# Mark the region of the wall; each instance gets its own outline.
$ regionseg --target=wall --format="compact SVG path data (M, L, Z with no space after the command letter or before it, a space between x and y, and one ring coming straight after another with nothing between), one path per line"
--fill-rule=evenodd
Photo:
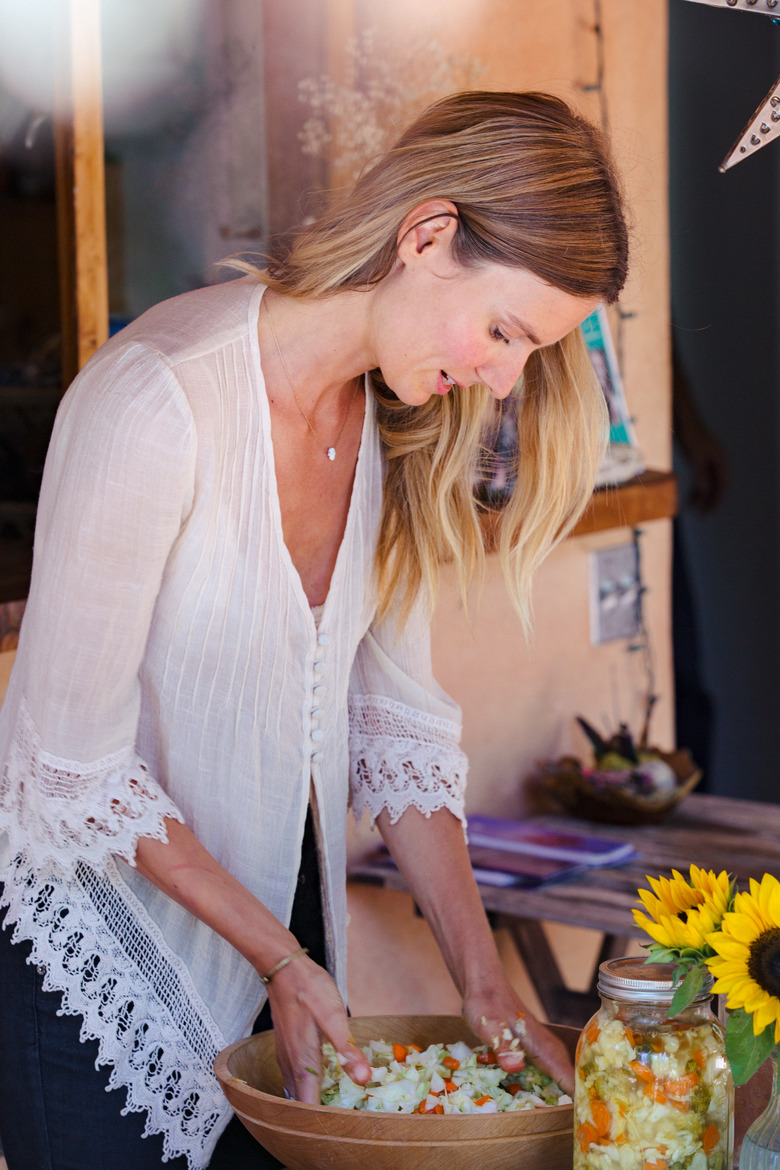
M669 317L666 180L666 4L661 0L639 5L612 0L599 4L577 0L550 5L548 0L481 0L453 5L434 0L423 6L400 0L391 9L373 0L356 2L355 30L373 26L389 55L409 37L434 37L452 52L473 54L488 66L481 83L486 88L538 88L558 93L597 121L606 114L633 215L633 274L613 320L630 408L635 415L638 440L651 467L667 468L670 462ZM623 718L637 726L646 680L624 641L591 648L588 623L588 553L631 539L627 529L568 540L548 560L537 577L535 635L527 645L506 597L496 557L491 557L483 600L469 625L460 609L453 582L446 578L434 626L434 659L438 680L463 705L464 744L471 761L467 808L472 811L518 813L527 805L523 782L538 759L586 749L572 717L581 712L600 727ZM426 929L403 896L358 888L351 890L350 998L353 1011L383 1010L391 1003L408 1011L449 1010L455 994L434 953ZM665 748L674 742L670 620L670 522L646 524L642 541L647 615L654 653L658 702L652 725L653 739ZM593 955L594 940L586 933L554 928L554 944L572 961L571 978ZM521 992L534 997L506 938L500 943ZM373 837L363 824L353 837L353 850L363 850ZM593 28L600 7L602 42ZM382 962L372 962L380 947Z

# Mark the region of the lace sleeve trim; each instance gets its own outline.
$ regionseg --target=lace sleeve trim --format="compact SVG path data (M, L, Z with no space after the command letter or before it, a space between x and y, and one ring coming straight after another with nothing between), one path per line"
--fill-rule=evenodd
M460 729L458 722L431 715L384 696L363 695L350 699L350 744L352 809L357 819L367 809L373 822L383 809L389 812L392 824L396 822L407 808L415 807L426 816L443 808L449 809L465 826L464 799L468 760L458 746Z
M70 874L80 860L100 870L114 853L133 865L138 840L143 836L166 841L165 817L183 821L181 814L149 772L131 746L87 765L51 755L42 749L40 734L22 702L10 754L0 779L0 826L8 832L13 847L24 847L36 868L54 863Z

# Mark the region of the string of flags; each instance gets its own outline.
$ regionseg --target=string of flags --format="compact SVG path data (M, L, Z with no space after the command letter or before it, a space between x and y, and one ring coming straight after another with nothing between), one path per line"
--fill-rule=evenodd
M743 129L719 167L723 173L780 135L780 78L778 78ZM691 2L767 15L776 23L780 22L780 0L688 0Z

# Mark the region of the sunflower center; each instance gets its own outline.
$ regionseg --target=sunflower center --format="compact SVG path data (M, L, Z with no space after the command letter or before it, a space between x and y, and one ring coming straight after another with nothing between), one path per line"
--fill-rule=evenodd
M780 998L780 928L774 926L756 938L750 946L749 957L747 966L749 975L767 994Z

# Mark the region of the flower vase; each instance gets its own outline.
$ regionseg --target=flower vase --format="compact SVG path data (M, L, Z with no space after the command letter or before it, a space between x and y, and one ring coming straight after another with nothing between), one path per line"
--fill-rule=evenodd
M741 1170L780 1170L780 1095L778 1091L778 1048L774 1048L770 1058L773 1066L772 1089L769 1102L764 1111L749 1127L741 1145L739 1166Z

